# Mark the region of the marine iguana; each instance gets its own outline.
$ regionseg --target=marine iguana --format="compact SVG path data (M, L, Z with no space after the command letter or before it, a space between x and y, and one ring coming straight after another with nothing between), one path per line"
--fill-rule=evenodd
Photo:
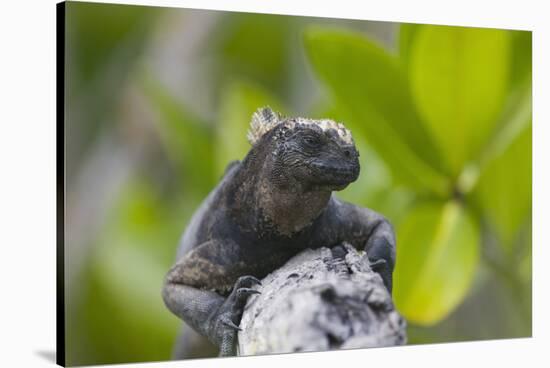
M391 224L381 215L371 210L341 201L333 196L331 192L343 189L358 178L360 168L358 159L359 155L350 132L342 124L326 119L319 120L285 117L265 106L253 114L248 137L252 147L242 162L235 162L229 165L222 180L208 196L194 215L182 237L177 255L177 261L167 274L162 295L169 310L218 347L220 356L235 354L236 335L247 298L258 291L252 288L259 280L280 267L288 260L306 248L331 247L347 242L360 249L365 249L375 271L380 274L390 293L396 253L395 238Z

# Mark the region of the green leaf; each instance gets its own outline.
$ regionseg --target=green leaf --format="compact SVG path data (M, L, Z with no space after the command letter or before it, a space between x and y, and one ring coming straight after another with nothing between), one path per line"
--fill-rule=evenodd
M510 31L513 51L511 65L511 81L512 85L522 82L524 78L531 79L532 65L532 32L528 31Z
M397 60L380 47L360 34L319 28L310 28L305 35L306 50L310 61L318 77L328 86L340 109L345 112L346 123L355 135L362 135L388 165L394 177L408 185L442 194L448 193L448 182L438 169L442 168L437 151L416 114L403 72Z
M488 162L481 174L477 185L474 189L472 195L476 200L488 221L490 228L496 232L499 242L507 253L511 253L520 228L530 221L532 202L532 127L530 123L520 132L509 146L503 151L501 155Z
M510 56L510 41L508 31L487 29L438 26L424 26L417 32L411 52L410 72L411 86L417 106L424 119L426 126L436 142L454 176L458 175L467 162L476 156L495 128L507 91Z
M278 15L234 13L229 16L221 18L214 33L214 37L208 44L214 52L217 65L213 70L216 76L220 77L222 84L227 81L227 77L232 78L239 78L256 81L260 84L274 90L282 92L288 84L291 76L290 71L289 55L295 42L290 38L295 26L297 19Z
M499 129L494 135L484 149L479 159L479 164L482 170L486 164L502 154L517 137L530 125L532 118L532 91L531 80L530 78L515 88L509 96L501 118L502 122L499 123Z
M399 28L399 40L398 38L399 46L399 57L404 63L408 63L410 60L410 55L413 42L418 32L422 25L420 24L406 23L402 23Z
M516 83L516 85L509 94L506 104L502 110L497 129L482 150L478 158L466 166L462 171L457 181L457 187L460 192L468 195L476 185L479 179L479 175L485 170L485 166L503 154L517 137L530 125L532 117L532 95L531 80L530 76L524 79L522 83Z
M224 89L216 133L216 169L218 176L223 173L228 163L234 160L242 160L246 155L251 147L246 138L252 115L259 107L268 106L284 114L285 111L278 99L267 91L252 83L240 82L232 82Z
M423 325L432 325L442 320L460 304L471 286L479 259L480 234L476 224L470 216L458 202L451 201L443 204L433 203L420 205L407 214L405 219L397 228L397 242L398 242L394 297L398 310L411 322Z
M163 142L167 153L178 169L185 173L185 180L189 183L188 189L199 194L204 194L214 185L214 160L213 135L212 128L189 112L182 103L175 98L161 83L149 75L144 75L141 84L142 90L150 102L153 110L159 115L155 125Z
M180 321L166 309L160 294L164 277L174 260L174 253L182 228L182 222L173 220L173 215L166 206L173 204L163 202L158 192L163 192L146 176L145 178L133 177L121 188L120 194L112 203L90 255L86 285L79 296L84 298L80 313L84 313L77 321L87 332L86 346L89 349L102 351L99 356L77 356L73 359L78 365L168 359L173 342L180 327ZM125 341L124 346L116 346L118 341ZM113 352L113 356L101 356L109 352ZM148 331L145 335L139 331Z
M99 74L104 73L112 79L120 78L120 74L124 75L132 68L128 67L142 51L148 40L152 26L154 26L160 12L158 8L131 6L119 4L101 4L81 2L68 2L66 6L69 50L71 56L69 60L74 63L75 71L83 78L85 82L91 81ZM118 73L108 73L104 68L113 61L119 64L123 64L125 68L116 69Z

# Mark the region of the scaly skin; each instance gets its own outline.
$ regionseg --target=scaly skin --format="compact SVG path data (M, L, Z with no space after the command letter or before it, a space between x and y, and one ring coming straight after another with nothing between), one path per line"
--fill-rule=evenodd
M391 224L379 214L371 210L340 201L332 195L332 191L341 190L357 179L359 172L358 154L350 134L343 126L330 121L282 117L268 108L259 110L253 117L252 130L248 135L254 145L243 161L231 164L219 185L214 189L194 215L181 240L177 261L166 277L163 293L165 304L173 313L219 348L219 355L235 355L236 333L247 298L258 291L253 287L259 284L259 280L282 265L293 256L306 248L331 247L347 242L367 251L369 258L390 292L392 287L392 274L395 262L395 237Z

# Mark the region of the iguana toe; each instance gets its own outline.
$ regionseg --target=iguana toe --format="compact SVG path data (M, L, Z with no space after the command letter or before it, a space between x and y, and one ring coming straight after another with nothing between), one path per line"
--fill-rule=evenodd
M261 294L261 292L252 288L252 286L260 284L259 280L252 276L242 276L236 281L232 291L225 301L218 310L211 323L210 334L210 338L213 342L217 342L220 347L220 356L235 355L235 350L237 337L236 333L241 330L239 326L241 320L244 307L250 295L257 294Z

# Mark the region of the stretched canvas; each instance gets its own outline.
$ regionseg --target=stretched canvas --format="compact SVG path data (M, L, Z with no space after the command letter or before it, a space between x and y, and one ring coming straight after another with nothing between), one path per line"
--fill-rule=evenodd
M531 31L418 24L67 1L57 5L58 203L58 304L57 361L62 366L106 364L287 353L510 338L531 337L531 262L532 182Z

